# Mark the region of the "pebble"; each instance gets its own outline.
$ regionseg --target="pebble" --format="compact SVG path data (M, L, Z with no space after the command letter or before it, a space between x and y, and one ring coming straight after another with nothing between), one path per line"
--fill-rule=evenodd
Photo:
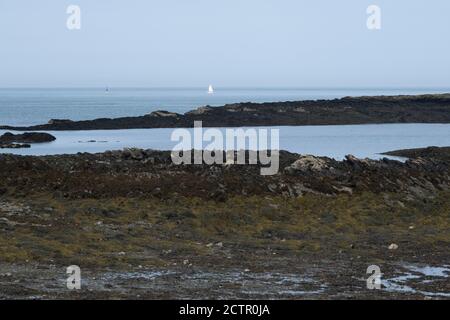
M390 245L389 245L388 249L391 250L396 250L400 247L396 244L394 243Z

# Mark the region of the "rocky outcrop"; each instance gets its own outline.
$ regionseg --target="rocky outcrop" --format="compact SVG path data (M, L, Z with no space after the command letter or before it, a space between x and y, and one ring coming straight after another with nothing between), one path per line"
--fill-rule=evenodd
M205 106L183 114L179 114L166 111L156 111L148 115L137 117L127 117L112 119L105 118L85 121L53 120L46 124L28 127L18 127L4 126L0 129L25 131L30 130L38 131L49 130L85 130L108 129L161 128L194 127L194 121L203 121L203 127L277 126L322 125L393 123L450 123L450 93L440 95L396 96L362 97L348 97L340 99L325 100L258 103L238 103L217 107Z
M38 143L51 142L57 139L52 135L47 133L35 132L28 132L21 134L13 134L9 132L8 132L0 136L0 143L4 144L7 143L23 143L27 144L32 143Z
M280 171L274 176L261 176L260 171L261 165L176 165L172 162L170 152L164 151L133 149L126 149L121 151L110 151L98 154L84 154L31 157L25 157L13 155L0 155L0 189L19 188L22 194L29 194L35 192L51 192L57 197L79 198L130 197L151 197L166 198L193 197L217 201L223 201L234 196L265 196L300 197L310 194L333 196L341 194L352 195L368 192L376 194L397 194L406 199L418 199L425 200L434 197L438 192L450 189L450 162L441 157L417 158L402 162L386 159L375 161L348 156L344 161L338 161L323 157L306 156L280 151ZM434 149L434 154L440 153Z
M393 151L384 153L384 154L394 156L409 158L414 158L414 163L417 163L427 161L424 159L438 159L450 161L450 147L446 147L442 148L436 147L432 147L422 148L402 150Z

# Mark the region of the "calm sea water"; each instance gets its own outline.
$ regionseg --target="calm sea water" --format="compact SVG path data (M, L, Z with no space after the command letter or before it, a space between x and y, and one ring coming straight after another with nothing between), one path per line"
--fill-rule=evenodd
M380 125L354 125L330 126L273 127L280 130L280 148L298 153L332 157L340 160L349 153L361 158L368 157L374 159L384 157L379 153L400 149L433 146L450 146L450 124L382 124ZM171 142L172 129L135 129L131 130L64 131L50 132L58 138L52 143L36 144L29 149L0 149L0 153L13 153L27 155L70 154L80 152L102 152L108 150L118 150L127 147L135 147L147 149L170 150L176 146L178 142Z
M182 113L204 105L219 106L229 103L244 102L261 102L336 98L348 96L413 94L450 92L450 89L310 89L244 89L216 88L214 95L209 95L206 88L164 89L131 89L111 88L108 93L104 88L92 89L0 89L0 125L27 125L47 123L51 119L64 119L81 120L105 117L139 116L161 109Z

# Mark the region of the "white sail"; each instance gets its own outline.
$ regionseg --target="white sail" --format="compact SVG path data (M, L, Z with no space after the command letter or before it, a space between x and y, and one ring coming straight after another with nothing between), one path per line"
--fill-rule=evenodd
M208 92L209 94L213 94L214 92L213 86L211 85L209 85Z

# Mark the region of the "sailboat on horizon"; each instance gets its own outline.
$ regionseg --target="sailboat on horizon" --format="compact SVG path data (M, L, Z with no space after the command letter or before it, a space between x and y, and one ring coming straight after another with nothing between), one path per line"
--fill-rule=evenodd
M214 93L214 89L212 85L209 85L208 92L208 94L213 94Z

